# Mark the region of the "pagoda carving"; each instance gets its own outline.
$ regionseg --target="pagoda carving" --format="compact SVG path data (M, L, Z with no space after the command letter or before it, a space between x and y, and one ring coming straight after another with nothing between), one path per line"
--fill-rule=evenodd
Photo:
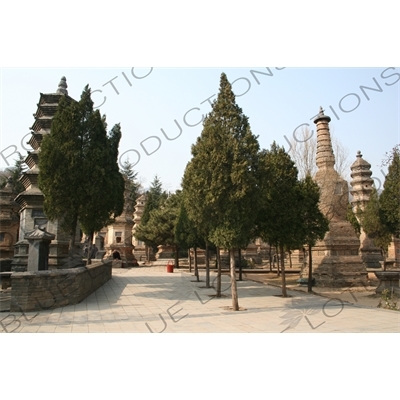
M139 261L146 261L148 255L151 262L155 260L154 254L152 248L147 247L144 242L138 240L135 236L135 230L140 224L143 214L146 202L146 196L147 195L143 194L138 197L136 201L133 221L134 221L133 231L132 229L133 236L134 254L138 262Z
M65 97L68 102L76 101L68 96L66 78L62 76L56 93L45 94L41 93L37 106L37 110L34 116L35 120L31 128L31 137L27 143L32 147L24 161L29 168L20 179L25 189L14 199L20 207L19 241L15 245L12 266L13 271L23 272L27 270L29 242L25 238L25 234L38 228L47 231L55 236L55 239L50 243L48 269L63 268L69 268L72 266L68 259L69 254L68 249L69 238L60 228L58 221L49 221L44 212L43 205L43 195L38 186L39 166L39 156L41 143L44 136L50 133L52 120L57 110L58 105L62 97Z
M318 170L314 178L320 189L320 208L329 221L329 230L322 241L319 241L313 249L313 276L319 286L343 287L363 285L367 285L367 271L359 253L360 242L351 224L346 220L347 208L349 201L348 183L339 174L334 168L335 162L329 127L330 117L325 115L321 107L320 111L314 122L317 127L317 147L316 162ZM301 275L307 279L306 268Z

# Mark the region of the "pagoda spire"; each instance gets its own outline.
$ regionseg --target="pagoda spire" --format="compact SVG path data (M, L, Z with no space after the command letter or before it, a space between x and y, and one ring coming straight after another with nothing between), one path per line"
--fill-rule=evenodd
M317 130L317 147L316 162L318 170L314 178L320 189L320 197L319 208L329 221L329 229L324 238L313 246L313 275L320 286L342 287L363 285L367 284L367 273L366 268L359 253L360 241L350 223L346 220L349 198L348 183L342 178L334 168L335 160L331 140L329 127L330 117L325 115L321 106L319 113L314 120ZM308 268L302 268L301 277L308 277Z
M324 111L321 106L319 113L313 122L317 125L317 143L316 164L319 169L334 168L335 163L335 159L333 151L330 132L329 127L329 123L332 119L328 116L324 115Z
M55 93L60 94L68 95L67 87L68 87L67 83L66 82L66 77L64 76L62 76L58 86L57 92Z

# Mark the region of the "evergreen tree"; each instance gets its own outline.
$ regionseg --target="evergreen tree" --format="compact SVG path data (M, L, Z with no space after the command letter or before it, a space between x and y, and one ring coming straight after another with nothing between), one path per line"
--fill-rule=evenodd
M357 209L355 213L354 211L351 203L349 203L347 207L347 210L346 219L352 226L354 230L358 237L360 236L361 232L361 226L357 217L361 211L360 209Z
M50 134L44 136L41 146L41 151L39 161L39 186L44 196L44 211L50 220L59 220L63 229L70 235L69 250L73 250L76 229L79 220L83 231L93 237L94 232L99 230L110 222L112 218L121 214L123 207L124 179L118 169L118 148L121 137L121 130L118 123L107 136L105 117L100 115L98 110L94 111L91 97L90 88L86 85L79 102L68 103L64 96L60 101L57 111L53 119Z
M307 175L305 179L300 182L299 188L300 192L300 204L298 217L302 223L302 227L303 244L306 244L308 248L308 265L309 269L308 280L308 292L312 292L312 248L318 240L322 240L329 229L329 221L319 209L320 190L316 182L314 182L310 175Z
M389 156L387 161L389 164L388 173L386 176L384 184L384 188L379 200L380 202L380 216L381 220L387 228L390 233L396 237L400 237L400 147L399 145L394 148Z
M49 220L59 220L62 229L70 235L69 250L73 251L76 230L83 200L80 183L84 182L83 169L85 139L83 123L86 121L80 109L80 104L74 102L69 104L63 96L60 101L52 122L51 133L44 136L41 145L41 151L39 159L39 186L44 196L44 211Z
M168 194L164 191L162 187L162 182L156 174L150 188L146 193L146 201L145 205L141 219L140 224L135 231L135 236L137 240L143 241L148 249L152 247L155 252L158 244L152 240L153 236L151 232L151 227L149 228L146 226L149 222L151 216L151 212L160 208L168 197ZM147 258L149 262L149 255L147 250Z
M130 160L125 160L121 169L121 172L124 177L125 181L125 210L129 213L133 214L135 207L136 201L140 194L141 184L138 182L137 177L138 173L133 170L133 165L128 161Z
M232 307L236 312L239 308L236 281L234 249L245 247L251 240L256 216L254 212L258 199L258 185L256 175L259 147L257 137L252 134L248 120L236 102L231 86L224 72L220 80L220 87L218 97L212 106L212 110L204 120L202 133L200 137L192 148L192 160L187 166L183 180L183 189L186 194L186 200L185 204L190 218L201 227L207 219L208 240L220 248L230 249L230 262L232 297Z
M260 157L261 161L260 170L260 184L263 191L257 229L261 238L265 241L276 247L279 253L281 261L282 291L282 296L287 297L285 269L284 260L285 250L297 248L304 243L304 232L301 219L299 217L299 213L301 205L297 177L298 173L294 163L283 147L279 147L274 141L269 151L263 151Z
M115 217L119 216L123 212L124 200L125 181L119 169L118 162L118 148L121 137L121 129L119 124L115 125L107 136L105 126L98 113L94 118L93 129L89 134L91 136L88 145L84 165L85 184L82 189L85 196L85 200L81 207L81 212L78 219L83 232L89 235L89 256L93 240L94 233L113 222ZM90 264L90 255L87 262Z
M381 250L384 260L390 243L392 239L392 233L384 222L382 218L382 214L381 201L383 194L379 197L375 187L370 196L370 198L366 206L364 212L360 211L359 214L361 222L361 225L364 231L374 242Z
M140 223L134 235L140 240L153 244L154 246L165 245L173 246L175 249L175 262L178 266L179 247L179 243L176 239L175 230L179 215L181 202L181 194L179 191L176 193L171 195L158 207L150 211L149 219L146 224Z
M9 178L11 178L11 182L13 193L16 197L20 193L25 190L24 186L20 181L20 179L24 173L27 169L27 166L25 165L24 158L19 152L18 154L18 158L14 160L15 162L13 167L6 168L5 172L1 179L0 188L3 188L6 184Z
M154 209L159 208L168 197L167 193L163 190L161 181L156 174L150 188L146 193L146 202L141 219L141 224L146 224L150 217L150 212Z
M180 247L186 248L189 250L193 247L195 254L195 258L194 262L195 268L195 276L199 282L199 273L197 265L197 248L202 248L206 247L205 242L199 231L194 224L189 218L182 198L179 214L177 222L175 228L175 238L177 243L179 243Z

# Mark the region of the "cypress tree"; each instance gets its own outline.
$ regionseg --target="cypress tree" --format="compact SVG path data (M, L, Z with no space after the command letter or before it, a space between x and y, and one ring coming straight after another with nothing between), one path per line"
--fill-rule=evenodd
M379 200L380 202L380 216L381 220L385 225L391 234L400 237L400 148L399 145L394 148L389 156L387 161L389 164L388 173L386 176L384 184L384 188Z
M94 232L99 230L111 222L112 218L121 214L123 208L124 180L117 163L118 159L118 148L121 137L120 124L115 125L108 136L106 129L106 119L100 115L98 110L94 111L90 88L86 86L83 91L79 102L68 103L64 98L61 99L52 123L50 134L45 136L42 141L39 162L39 186L44 196L44 211L50 220L60 219L61 226L70 236L69 250L73 250L76 229L79 222L83 231L93 237Z
M256 175L259 147L257 137L252 134L248 120L236 102L234 93L226 75L222 72L218 97L212 106L212 110L204 120L202 133L192 148L192 159L186 168L183 180L183 189L185 193L185 205L190 219L199 226L202 231L207 232L207 239L218 247L230 250L230 262L232 297L232 307L235 311L239 310L235 269L234 250L239 248L246 247L251 240L256 216L255 210L258 199L258 187ZM220 262L218 268L217 296L220 295Z

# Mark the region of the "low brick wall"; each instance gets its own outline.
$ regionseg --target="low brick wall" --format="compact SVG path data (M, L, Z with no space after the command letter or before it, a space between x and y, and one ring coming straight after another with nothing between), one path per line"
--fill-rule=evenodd
M11 277L11 304L10 311L37 311L56 308L79 303L109 280L111 279L112 273L112 262L105 261L91 264L92 265L70 269L41 271L35 272L14 272Z

